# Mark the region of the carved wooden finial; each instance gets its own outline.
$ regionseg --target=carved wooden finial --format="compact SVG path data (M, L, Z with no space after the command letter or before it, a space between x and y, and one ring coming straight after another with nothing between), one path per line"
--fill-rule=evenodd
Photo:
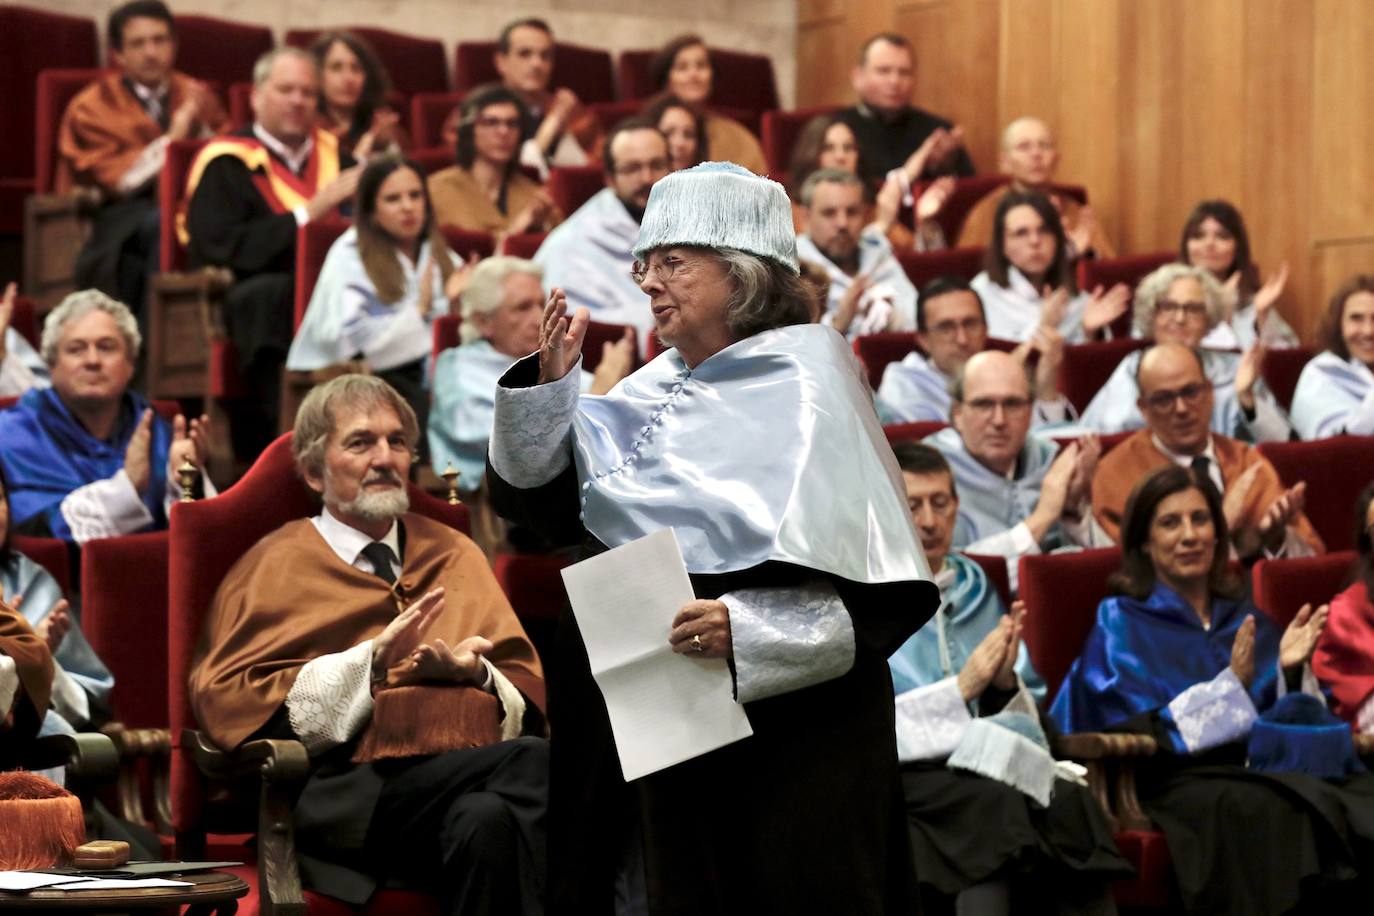
M445 480L448 488L448 501L450 505L458 505L460 502L456 485L460 474L449 461L440 476Z
M180 502L189 502L194 501L193 490L196 479L200 473L198 467L188 460L184 460L176 470L181 490Z

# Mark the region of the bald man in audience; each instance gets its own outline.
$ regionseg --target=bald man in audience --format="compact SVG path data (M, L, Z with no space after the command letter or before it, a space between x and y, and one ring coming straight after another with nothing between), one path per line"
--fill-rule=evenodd
M335 135L315 127L319 81L318 63L308 51L282 46L263 55L254 66L252 100L254 124L204 146L188 175L187 243L191 266L228 267L235 279L224 299L224 317L229 337L237 345L239 368L250 388L251 396L231 401L234 448L240 460L252 460L276 435L282 371L293 335L295 246L298 228L331 215L354 194L360 170L348 155L340 152Z
M1046 195L1058 210L1075 259L1086 256L1114 257L1115 250L1095 217L1092 207L1051 188L1060 157L1053 133L1045 122L1033 117L1022 117L1010 123L1003 132L999 169L1011 179L1009 184L988 194L975 205L965 219L958 241L959 246L987 246L992 237L997 207L1004 196L1012 191L1037 191Z
M924 440L943 454L952 469L960 496L959 518L952 544L964 552L1005 556L1013 589L1017 588L1017 561L1022 556L1070 546L1100 546L1092 525L1089 492L1101 447L1096 436L1086 436L1062 449L1051 440L1028 436L1032 411L1032 381L1023 362L1002 351L986 351L971 356L957 372L952 389L951 427Z
M90 236L76 260L76 286L96 288L142 313L148 276L156 270L160 232L156 179L165 162L167 145L174 141L208 136L228 128L228 118L215 95L204 84L174 69L177 52L175 23L168 7L160 0L134 0L115 8L108 20L108 47L116 66L74 96L64 112L58 133L55 190L61 194L80 188L93 190L102 200Z
M988 338L986 320L981 300L964 277L944 276L927 283L916 303L915 349L900 361L887 364L877 394L877 410L884 423L900 423L949 420L953 402L949 391L961 366L969 359L986 348ZM1034 372L1035 401L1033 407L1032 428L1071 420L1075 410L1057 389L1058 371L1063 359L1063 338L1055 328L1040 327L1032 339L1018 346L1012 355L1023 364L1032 352L1040 353Z
M1323 542L1303 513L1306 483L1285 488L1272 464L1254 447L1210 430L1213 393L1197 351L1178 344L1162 344L1149 349L1140 361L1137 377L1140 394L1137 404L1148 425L1103 456L1092 482L1092 500L1098 524L1113 540L1118 540L1127 498L1136 482L1158 468L1175 463L1211 480L1223 497L1223 506L1234 556L1246 562L1265 556L1298 557L1324 553Z

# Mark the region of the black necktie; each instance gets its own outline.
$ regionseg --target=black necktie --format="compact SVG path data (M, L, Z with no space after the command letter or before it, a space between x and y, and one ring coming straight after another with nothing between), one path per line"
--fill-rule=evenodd
M394 555L389 546L379 541L374 541L362 549L361 554L372 563L375 574L389 585L395 584L396 576L393 567Z
M1215 484L1210 475L1210 459L1204 455L1200 455L1193 458L1191 462L1191 467L1198 479L1207 481Z

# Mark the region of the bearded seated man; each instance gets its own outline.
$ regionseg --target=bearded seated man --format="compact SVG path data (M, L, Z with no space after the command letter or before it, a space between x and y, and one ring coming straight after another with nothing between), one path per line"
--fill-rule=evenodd
M317 517L293 521L268 535L234 564L215 596L189 682L197 718L216 744L228 750L257 738L293 738L305 744L312 770L293 813L303 883L354 905L363 905L381 883L396 882L436 893L449 914L542 913L547 765L543 675L537 655L476 545L461 533L409 511L405 484L420 433L414 411L394 389L376 377L346 374L312 390L300 408L292 437L297 470L325 505Z

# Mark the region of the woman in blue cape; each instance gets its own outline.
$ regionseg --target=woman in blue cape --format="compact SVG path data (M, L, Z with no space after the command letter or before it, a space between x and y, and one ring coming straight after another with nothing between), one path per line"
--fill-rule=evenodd
M1161 751L1136 773L1143 808L1166 835L1182 901L1189 913L1276 914L1334 905L1374 874L1374 783L1368 775L1346 776L1358 763L1303 753L1304 735L1293 738L1293 757L1285 767L1259 767L1252 731L1283 694L1300 691L1321 695L1309 662L1325 624L1327 609L1305 606L1283 632L1241 596L1219 544L1228 543L1221 498L1208 481L1183 468L1169 467L1144 478L1129 497L1122 532L1123 571L1112 581L1117 594L1101 602L1097 621L1052 704L1051 717L1065 731L1131 730L1152 734Z
M511 520L539 528L557 542L602 550L672 527L697 599L682 608L662 635L675 652L727 659L753 736L628 783L623 778L607 716L575 619L565 613L548 668L554 745L550 783L549 913L912 913L916 900L897 760L892 685L886 658L933 614L938 598L904 502L901 478L856 362L842 337L828 327L809 324L810 295L799 280L790 207L783 187L730 163L709 163L671 174L653 186L637 243L634 275L668 350L602 396L579 396L577 371L588 312L571 315L556 288L545 311L539 354L517 362L499 382L487 472L495 508Z

